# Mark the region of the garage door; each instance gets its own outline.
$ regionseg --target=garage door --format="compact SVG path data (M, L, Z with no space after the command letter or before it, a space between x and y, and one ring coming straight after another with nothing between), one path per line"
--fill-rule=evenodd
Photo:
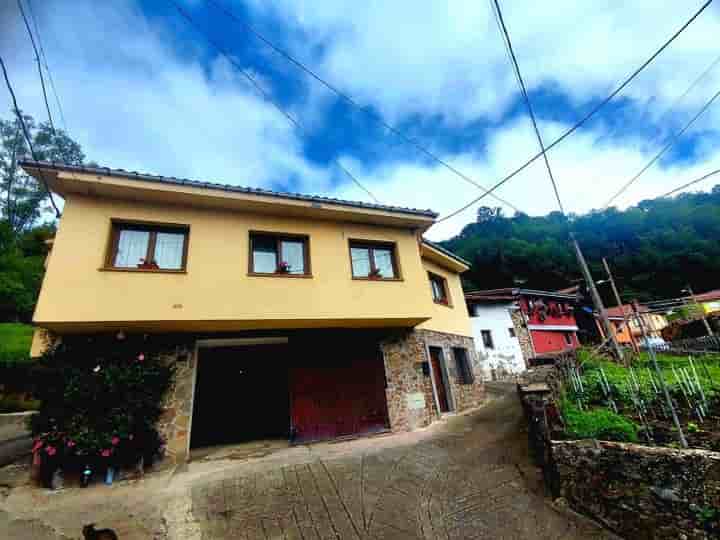
M328 439L357 434L369 433L383 430L388 427L387 407L385 393L385 378L383 361L379 354L370 354L355 358L328 358L308 366L291 368L290 375L291 413L294 440L299 442Z

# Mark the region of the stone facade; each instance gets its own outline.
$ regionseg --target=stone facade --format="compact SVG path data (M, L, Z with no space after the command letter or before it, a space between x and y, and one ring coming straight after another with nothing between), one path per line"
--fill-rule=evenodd
M175 373L174 380L163 401L163 412L159 420L157 427L166 444L164 464L170 465L186 461L188 457L189 438L192 415L192 399L195 374L196 359L191 344L177 347L163 355L163 361L175 364Z
M680 450L663 447L650 447L623 443L587 441L552 442L552 453L559 481L560 493L574 509L596 518L625 538L682 538L694 540L720 537L720 453L702 450Z
M426 330L411 330L384 341L381 345L384 357L387 385L386 392L390 424L393 431L404 431L416 429L427 425L440 416L434 396L431 377L423 373L423 363L429 362L427 347L436 347L442 349L444 365L449 383L448 392L451 409L455 412L460 412L479 405L484 400L484 391L481 368L472 338L458 335ZM452 347L465 348L474 376L473 384L461 384L453 356Z
M523 313L517 309L512 311L511 312L511 317L517 338L525 361L526 367L529 365L529 360L535 356L531 336L524 318Z

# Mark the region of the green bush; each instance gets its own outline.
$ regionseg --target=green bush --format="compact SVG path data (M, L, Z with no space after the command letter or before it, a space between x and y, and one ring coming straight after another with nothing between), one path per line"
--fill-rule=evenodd
M39 361L37 396L42 403L39 413L31 418L30 427L36 439L34 451L39 453L42 459L52 462L51 466L67 466L81 462L98 462L120 466L133 463L143 456L149 462L163 444L155 426L162 411L161 405L163 396L172 381L173 368L161 361L160 354L173 346L168 340L156 341L144 335L132 335L119 340L113 335L90 337L66 336L61 343L48 350Z
M32 360L29 355L34 328L30 325L17 323L0 323L0 362L28 362Z
M562 409L563 415L566 426L566 434L569 439L584 439L589 438L625 442L638 442L638 429L636 425L626 418L608 409L601 409L581 410L568 402L564 402Z

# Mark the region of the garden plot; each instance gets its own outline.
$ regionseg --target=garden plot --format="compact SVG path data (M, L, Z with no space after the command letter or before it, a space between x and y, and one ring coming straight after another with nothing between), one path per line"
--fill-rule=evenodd
M634 361L631 367L625 367L586 352L580 355L580 368L570 367L563 370L565 381L564 390L560 403L559 412L564 424L564 438L576 439L585 438L635 442L666 446L680 446L679 434L673 420L673 408L677 415L689 447L720 451L720 356L679 357L658 355L659 374L646 354ZM666 387L673 407L668 404L664 393Z

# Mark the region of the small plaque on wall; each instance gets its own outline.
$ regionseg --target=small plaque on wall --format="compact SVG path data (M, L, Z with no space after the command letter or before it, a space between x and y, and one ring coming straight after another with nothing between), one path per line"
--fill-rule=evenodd
M416 393L411 393L406 395L407 405L409 409L414 410L421 409L425 408L425 395L421 392Z

